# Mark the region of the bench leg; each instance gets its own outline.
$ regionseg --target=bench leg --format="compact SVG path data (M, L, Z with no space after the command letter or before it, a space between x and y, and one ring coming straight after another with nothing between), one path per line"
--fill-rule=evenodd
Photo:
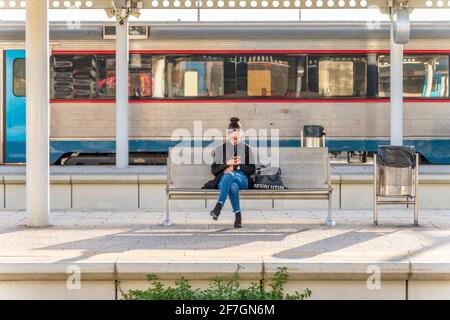
M333 226L337 223L333 220L332 215L332 196L330 192L328 200L328 210L327 217L325 221L325 225L329 226Z
M414 225L417 226L419 225L418 220L418 209L419 211L418 205L417 196L415 196L414 201L415 202L414 205Z
M166 226L166 227L174 225L170 218L170 207L169 196L170 195L166 194L166 214L164 218L161 223L162 226Z
M373 208L373 221L374 225L378 225L378 199L377 195L374 195Z

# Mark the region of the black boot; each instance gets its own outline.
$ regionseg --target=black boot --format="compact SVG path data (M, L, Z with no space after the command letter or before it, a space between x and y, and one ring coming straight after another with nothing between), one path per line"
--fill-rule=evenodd
M240 211L235 213L235 217L234 228L241 228L242 226L242 220L241 213Z
M223 207L223 204L222 204L218 202L217 202L214 208L210 213L210 214L213 218L213 220L218 220L218 218L220 214Z

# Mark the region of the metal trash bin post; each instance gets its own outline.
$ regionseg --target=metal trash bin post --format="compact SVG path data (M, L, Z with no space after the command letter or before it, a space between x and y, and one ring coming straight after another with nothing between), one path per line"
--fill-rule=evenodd
M305 125L303 129L301 129L301 147L325 147L325 138L326 134L324 130L323 126L317 125Z
M415 153L415 167L404 167L400 168L378 165L378 158L376 154L374 156L374 180L373 191L374 195L373 212L374 225L378 225L378 206L383 205L410 204L414 205L414 225L418 226L418 183L419 177L418 173L419 161L419 154ZM391 198L387 200L383 200L383 198Z

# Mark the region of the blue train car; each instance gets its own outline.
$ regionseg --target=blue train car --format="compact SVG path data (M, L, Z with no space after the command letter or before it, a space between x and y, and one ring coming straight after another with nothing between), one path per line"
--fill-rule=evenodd
M21 163L25 162L26 145L26 119L25 86L25 50L7 50L5 53L5 95L4 122L5 126L4 135L4 146L5 162L10 163Z

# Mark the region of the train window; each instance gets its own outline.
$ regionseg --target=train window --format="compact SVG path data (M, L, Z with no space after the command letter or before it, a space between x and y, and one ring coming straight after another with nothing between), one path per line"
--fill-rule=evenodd
M179 97L216 97L224 95L224 62L222 57L202 56L193 56L189 57L173 57L167 58L167 76L168 98Z
M243 97L272 97L295 96L299 93L296 83L299 70L302 77L304 73L304 66L297 69L296 62L296 58L292 58L267 55L254 55L252 56L238 56L236 59L236 96Z
M73 99L74 88L73 85L73 56L60 55L52 56L51 71L51 82L50 86L51 94L52 99Z
M19 58L14 60L13 65L13 91L14 95L18 97L22 97L25 96L26 92L26 84L25 77L26 79L25 72L26 68L25 63L25 59L23 58Z
M366 74L367 64L366 57L308 57L308 87L310 96L333 97L361 97L366 95Z
M51 82L50 86L52 99L92 99L96 97L97 87L97 60L95 55L57 55L52 56L51 71Z
M367 97L374 98L376 98L377 94L378 78L378 71L377 54L373 53L369 53L367 56Z
M232 97L236 96L237 84L236 71L236 57L234 56L227 56L229 57L224 57L224 96L228 97Z
M152 79L153 97L156 98L164 98L165 96L165 71L166 73L165 58L163 57L153 57L152 60Z
M330 96L352 96L354 91L353 73L354 75L353 62L351 61L342 61L324 60L319 62L318 70L319 74L319 93L325 97Z
M137 99L148 98L152 96L152 74L151 70L152 66L152 56L145 54L130 54L129 63L129 89L128 93L130 98ZM115 64L116 60L114 55L98 55L99 74L97 80L98 91L97 93L99 98L111 99L115 97L116 85L116 66Z
M146 97L151 97L152 93L151 92L152 87L151 84L151 78L152 58L150 55L138 54L131 54L129 64L129 96L135 99L140 99Z
M92 55L82 55L78 56L73 56L73 86L74 90L73 94L75 99L90 99L95 97L96 93L97 64L96 56Z
M403 88L405 97L448 97L448 84L449 80L448 69L449 67L448 56L444 55L405 55L403 62ZM388 55L382 55L378 57L379 89L379 97L389 97L390 89L390 61Z
M115 98L115 80L116 82L115 73L115 56L111 55L98 55L99 75L97 81L98 91L97 93L99 98Z
M296 66L289 69L289 96L293 96L295 91L295 97L306 97L307 90L307 86L306 61L306 55L301 57L289 57L290 65Z

